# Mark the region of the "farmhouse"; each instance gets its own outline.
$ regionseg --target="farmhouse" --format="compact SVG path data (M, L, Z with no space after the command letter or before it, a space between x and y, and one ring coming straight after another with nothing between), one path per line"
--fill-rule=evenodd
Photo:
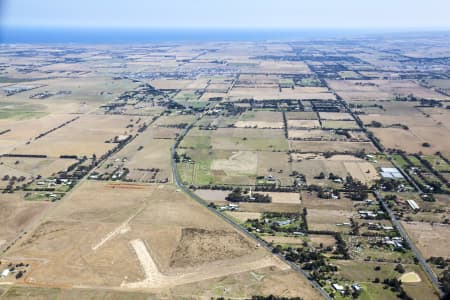
M294 221L292 220L284 220L282 221L276 221L275 224L276 224L281 227L281 226L285 226L290 224L290 223Z

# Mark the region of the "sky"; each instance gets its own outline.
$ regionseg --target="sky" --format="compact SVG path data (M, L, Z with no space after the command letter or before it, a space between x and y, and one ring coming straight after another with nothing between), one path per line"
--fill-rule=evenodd
M0 26L13 27L59 27L134 28L198 28L211 29L220 28L225 29L252 28L295 29L403 29L450 29L450 0L303 0L158 0L13 0L0 0Z

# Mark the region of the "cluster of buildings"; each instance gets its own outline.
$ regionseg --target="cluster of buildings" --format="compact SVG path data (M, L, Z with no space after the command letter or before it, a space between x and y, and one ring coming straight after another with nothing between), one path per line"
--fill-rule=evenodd
M372 222L368 223L368 229L373 230L382 230L389 231L394 230L394 227L392 226L387 226L382 224L376 223L370 223Z
M363 210L359 210L358 212L360 217L363 219L374 219L381 215L382 215L386 214L382 211L377 211Z
M47 186L48 188L57 186L58 185L71 185L72 183L73 182L68 179L60 179L51 178L47 179L44 179L46 180L36 182L36 185L41 186Z
M333 283L332 286L334 290L338 292L342 295L345 295L346 293L346 287L343 286L337 283ZM353 291L360 292L362 289L361 285L357 283L353 284L350 287Z
M403 242L403 238L399 237L389 237L386 236L382 237L370 237L367 241L371 244L381 244L391 246L393 246L395 250L400 250L404 249Z

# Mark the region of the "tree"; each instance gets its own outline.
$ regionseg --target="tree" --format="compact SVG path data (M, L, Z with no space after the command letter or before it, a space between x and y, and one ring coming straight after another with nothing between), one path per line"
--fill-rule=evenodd
M395 268L396 271L402 274L406 271L405 270L402 264L397 264Z
M324 179L325 177L325 176L324 172L320 172L320 173L317 177L316 175L316 179Z

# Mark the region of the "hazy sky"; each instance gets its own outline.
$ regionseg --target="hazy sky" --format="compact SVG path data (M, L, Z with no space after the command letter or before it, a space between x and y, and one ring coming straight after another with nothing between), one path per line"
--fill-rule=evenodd
M0 17L2 26L112 27L189 28L193 27L210 28L354 28L439 29L450 29L450 0L256 0L115 0L0 0Z

